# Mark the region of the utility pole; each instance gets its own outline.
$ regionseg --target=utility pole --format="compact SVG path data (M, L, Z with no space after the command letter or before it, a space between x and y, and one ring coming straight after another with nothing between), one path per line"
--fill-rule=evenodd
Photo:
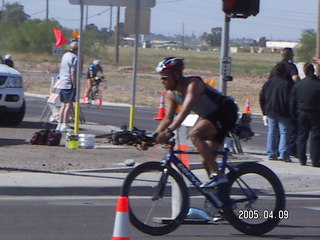
M88 10L89 12L88 7L90 6L86 5L86 13L85 22L85 26L89 25L88 24Z
M46 0L46 20L48 20L49 16L49 0Z
M117 66L119 63L119 53L120 37L120 6L118 6L117 9L116 27L115 50L115 62Z
M110 33L112 30L112 11L113 7L111 5L110 8L110 21L109 25L110 23L109 28Z
M185 38L184 40L185 36L185 32L184 23L182 25L182 36L181 41L182 49L184 48L184 44L185 40L184 42Z
M5 0L2 0L2 6L1 19L4 20L5 14L4 10L5 6Z
M316 49L316 56L319 60L320 56L320 0L318 0L318 13L317 28L317 32ZM318 64L317 64L316 69L316 73L319 77L320 72L320 68Z

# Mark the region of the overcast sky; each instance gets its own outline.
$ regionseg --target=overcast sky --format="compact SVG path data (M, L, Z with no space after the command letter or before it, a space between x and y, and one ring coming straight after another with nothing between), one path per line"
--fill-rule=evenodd
M251 38L256 39L263 36L271 40L299 40L303 30L310 29L316 29L317 19L318 0L260 0L260 13L255 17L251 17L247 19L232 19L230 27L230 38ZM210 33L212 27L222 27L224 19L222 10L222 0L156 0L156 5L151 11L151 32L167 35L182 34L183 30L186 35L195 34L199 36L205 32ZM73 29L79 28L80 7L75 5L71 5L68 0L49 0L49 18L55 19L63 26ZM46 0L4 0L5 3L12 3L17 2L25 6L25 12L33 18L37 18L44 19L46 15ZM110 24L110 7L105 7L89 6L88 23L92 23L96 25L100 28L104 27L109 28ZM112 16L113 16L112 25L114 26L115 21L116 9L113 7ZM124 22L124 8L121 8L121 22Z

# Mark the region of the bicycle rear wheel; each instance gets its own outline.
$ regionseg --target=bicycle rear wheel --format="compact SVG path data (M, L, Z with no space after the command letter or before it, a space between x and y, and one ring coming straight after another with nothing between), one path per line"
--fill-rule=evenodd
M225 204L223 208L223 211L227 219L233 227L242 232L251 235L260 235L268 232L278 225L280 220L288 217L288 213L285 209L285 195L283 187L277 176L268 168L260 164L254 163L248 163L237 166L237 171L228 173L229 182L224 187L222 193L222 199Z
M159 162L148 162L140 165L131 171L125 180L122 190L122 195L128 197L129 201L129 214L131 223L138 229L143 232L152 235L163 235L171 232L178 228L186 216L189 208L189 195L187 186L179 173L169 166L163 166L163 164ZM174 196L172 196L172 191L174 188ZM178 197L180 197L179 201L176 201Z

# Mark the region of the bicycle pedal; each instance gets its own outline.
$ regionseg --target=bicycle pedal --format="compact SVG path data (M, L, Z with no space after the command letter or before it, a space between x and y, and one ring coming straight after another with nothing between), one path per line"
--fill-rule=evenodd
M224 214L219 213L219 214L213 217L212 220L212 221L216 223L217 222L226 221L226 220L223 215Z

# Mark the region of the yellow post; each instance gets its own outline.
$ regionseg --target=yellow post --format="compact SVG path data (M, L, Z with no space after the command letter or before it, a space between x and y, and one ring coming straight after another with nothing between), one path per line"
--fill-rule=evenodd
M130 110L130 116L129 125L129 129L133 129L134 125L135 110L135 106L131 105Z
M80 106L79 102L75 102L75 111L74 126L74 133L77 134L79 133L79 126L80 110Z

